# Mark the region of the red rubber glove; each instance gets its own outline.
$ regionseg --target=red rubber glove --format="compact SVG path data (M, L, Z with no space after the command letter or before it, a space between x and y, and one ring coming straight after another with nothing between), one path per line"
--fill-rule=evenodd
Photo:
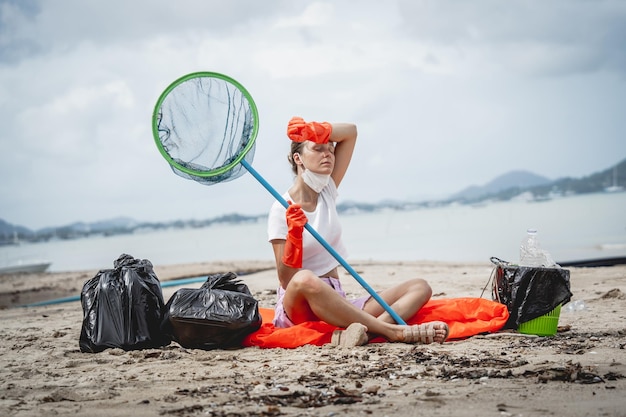
M303 142L307 140L320 144L324 144L328 142L332 131L332 125L327 122L306 122L300 117L292 117L288 124L287 131L287 135L292 141L299 142Z
M302 251L303 231L304 227L307 222L307 218L300 205L288 201L289 205L286 212L286 217L288 228L288 232L282 258L282 262L286 265L293 268L302 268Z

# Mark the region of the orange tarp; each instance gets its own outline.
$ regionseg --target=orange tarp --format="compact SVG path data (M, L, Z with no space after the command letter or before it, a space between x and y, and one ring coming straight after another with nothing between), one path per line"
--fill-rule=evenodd
M509 314L505 305L482 298L431 299L417 314L407 321L408 324L415 324L430 321L442 321L447 323L450 331L449 339L460 339L487 332L494 332L501 329L507 321ZM261 308L260 312L263 319L263 324L259 330L247 336L243 343L244 346L257 346L263 348L294 348L308 344L320 346L330 342L332 332L338 328L323 322L307 322L288 328L275 328L272 323L274 313L273 309ZM373 339L370 343L386 341L382 338Z

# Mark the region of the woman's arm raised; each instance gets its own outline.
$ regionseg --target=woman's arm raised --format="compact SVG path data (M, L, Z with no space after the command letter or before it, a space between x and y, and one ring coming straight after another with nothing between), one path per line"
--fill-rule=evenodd
M335 165L331 176L337 186L339 186L345 175L350 163L356 143L357 135L357 128L355 124L349 123L332 123L332 132L328 141L336 143L335 150Z

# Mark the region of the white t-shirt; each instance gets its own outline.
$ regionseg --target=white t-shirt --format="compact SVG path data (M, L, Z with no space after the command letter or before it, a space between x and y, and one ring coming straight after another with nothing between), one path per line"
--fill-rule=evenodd
M347 256L347 250L342 240L342 230L336 208L337 188L332 178L319 195L315 211L311 212L304 211L309 223L313 228L343 259ZM305 229L303 235L303 253L302 268L310 270L320 276L339 266L339 262ZM277 200L271 207L268 218L268 240L281 239L286 239L288 228L285 215L286 210ZM282 195L286 201L293 201L288 192Z

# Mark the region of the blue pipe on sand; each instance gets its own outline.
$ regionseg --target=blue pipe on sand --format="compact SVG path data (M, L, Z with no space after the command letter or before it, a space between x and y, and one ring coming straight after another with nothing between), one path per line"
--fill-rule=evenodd
M204 282L207 280L207 276L198 277L184 278L175 280L171 280L160 283L161 288L178 286L196 283ZM80 301L80 295L75 295L77 296L72 296L54 299L25 305L20 306L22 307L35 307L51 305L64 303L69 302Z

